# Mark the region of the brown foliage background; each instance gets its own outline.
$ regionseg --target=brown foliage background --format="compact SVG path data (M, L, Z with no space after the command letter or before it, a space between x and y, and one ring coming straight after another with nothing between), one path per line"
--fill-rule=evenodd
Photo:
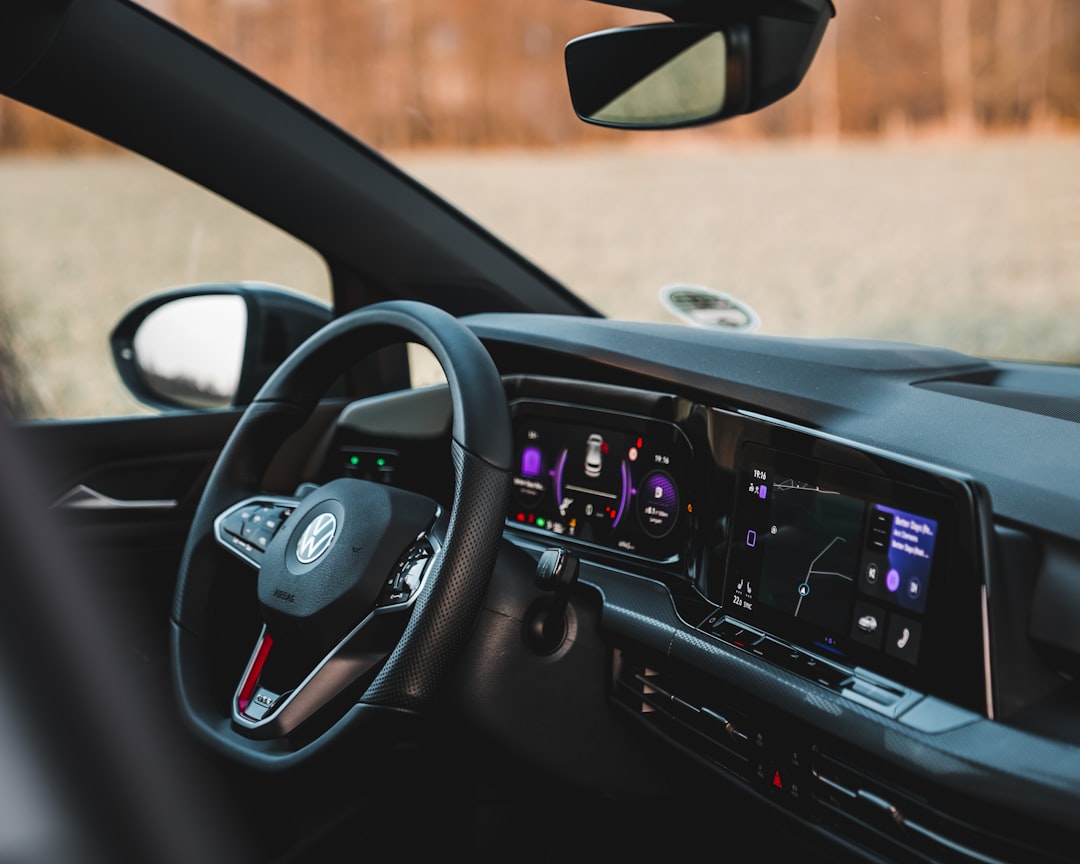
M437 147L547 147L626 140L625 135L584 125L571 112L562 67L562 47L574 37L603 28L659 20L657 16L578 0L148 0L144 4L230 55L377 148L398 150ZM745 138L799 136L826 138L948 132L964 134L1021 129L1044 131L1080 126L1080 4L1073 0L923 0L915 5L888 0L837 0L838 10L805 83L794 94L759 114L694 132L697 136ZM68 152L106 147L9 101L0 105L0 150Z

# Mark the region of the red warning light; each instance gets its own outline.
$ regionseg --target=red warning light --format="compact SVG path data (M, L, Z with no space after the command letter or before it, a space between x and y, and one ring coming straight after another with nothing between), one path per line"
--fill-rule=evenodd
M601 445L601 452L606 455L609 450L609 445L605 440Z
M640 449L643 447L643 440L640 436L637 440L636 445L637 448Z
M774 774L772 785L776 788L783 789L783 783L778 769Z
M526 521L525 520L525 516L523 512L518 512L516 517L517 521L522 522Z

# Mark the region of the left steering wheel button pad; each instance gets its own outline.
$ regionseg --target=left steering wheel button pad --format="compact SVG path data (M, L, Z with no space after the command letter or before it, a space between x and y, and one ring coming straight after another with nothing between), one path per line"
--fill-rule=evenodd
M257 553L264 552L283 523L294 510L294 505L271 501L248 501L238 505L224 515L220 522L219 533L219 540L249 560L257 562Z

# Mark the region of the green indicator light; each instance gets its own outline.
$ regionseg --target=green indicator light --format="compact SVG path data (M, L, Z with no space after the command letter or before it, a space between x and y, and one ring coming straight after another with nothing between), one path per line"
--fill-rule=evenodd
M545 527L546 521L544 518L538 518L536 521L537 526L541 528Z
M350 457L350 464L354 466L358 465L360 460L359 457L354 455Z
M381 468L381 467L385 467L386 463L386 459L381 457L376 460L376 462L377 466Z

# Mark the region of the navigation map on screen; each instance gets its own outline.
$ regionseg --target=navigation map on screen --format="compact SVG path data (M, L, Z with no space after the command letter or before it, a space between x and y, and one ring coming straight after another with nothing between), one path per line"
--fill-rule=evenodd
M937 519L917 512L925 499L847 469L758 447L746 450L737 495L732 565L725 602L749 623L767 625L771 630L835 654L848 654L856 645L913 665L918 661L939 527Z
M857 498L793 478L781 477L771 483L772 502L769 517L769 534L764 545L758 600L797 618L803 618L832 631L846 631L852 593L858 576L866 504Z

